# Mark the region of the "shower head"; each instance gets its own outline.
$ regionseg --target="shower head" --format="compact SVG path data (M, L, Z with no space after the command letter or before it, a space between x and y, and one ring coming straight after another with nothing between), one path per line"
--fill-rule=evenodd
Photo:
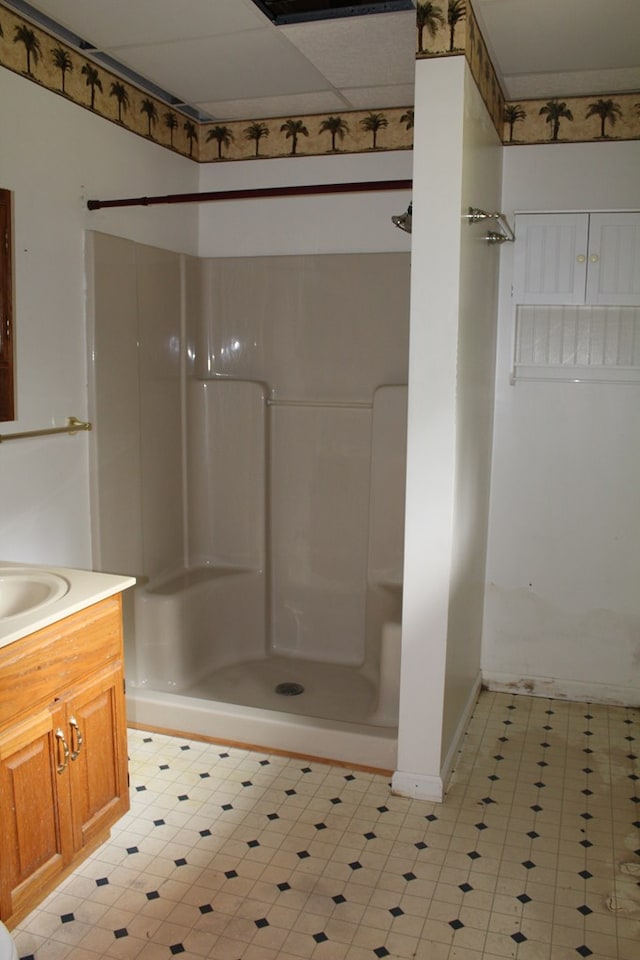
M470 225L480 222L486 219L496 220L500 226L502 226L506 232L488 231L486 235L482 238L491 244L500 244L504 242L515 242L515 235L504 214L500 212L487 212L479 208L469 207L467 213L462 216L468 220Z
M392 221L394 225L408 233L412 233L412 203L410 203L405 213L391 217Z

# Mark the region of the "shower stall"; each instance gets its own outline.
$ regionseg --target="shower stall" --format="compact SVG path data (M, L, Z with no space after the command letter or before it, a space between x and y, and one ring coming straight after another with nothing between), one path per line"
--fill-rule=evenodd
M89 238L90 314L92 318L94 566L139 577L126 622L128 710L133 723L390 769L394 767L399 684L409 306L409 255L392 253L197 259L96 233Z

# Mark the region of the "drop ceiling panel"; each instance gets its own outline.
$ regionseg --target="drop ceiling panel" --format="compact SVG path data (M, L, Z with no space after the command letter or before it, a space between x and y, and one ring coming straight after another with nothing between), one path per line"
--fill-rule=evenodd
M345 88L341 92L353 110L365 110L412 106L414 101L414 85L410 84L389 86L353 88Z
M250 0L161 0L30 0L31 5L80 36L102 49L129 44L135 45L215 35L264 27L270 22Z
M476 0L476 5L489 34L503 73L539 73L602 69L612 65L612 58L618 66L637 66L640 58L640 3L636 0L538 0Z
M635 0L523 0L475 0L474 6L495 66L508 85L510 76L529 76L528 96L537 97L535 76L544 74L569 75L579 72L638 66L640 62L640 2ZM555 94L568 93L561 87L557 87Z
M350 108L350 104L334 92L328 91L319 93L296 94L284 96L266 97L224 101L206 101L195 104L199 109L214 119L231 121L244 119L293 117L303 115L337 112ZM411 96L413 99L413 87Z
M533 98L550 98L558 96L576 96L597 95L602 92L612 94L640 90L640 67L611 70L601 70L577 71L573 73L551 73L511 75L504 79L505 92L509 100L515 100Z
M319 21L311 25L301 24L281 27L282 34L304 54L327 78L336 87L378 86L413 83L415 66L415 12L400 13Z
M318 70L288 42L271 31L255 30L246 33L140 46L115 47L109 51L117 59L188 102L252 98L329 90L331 86Z

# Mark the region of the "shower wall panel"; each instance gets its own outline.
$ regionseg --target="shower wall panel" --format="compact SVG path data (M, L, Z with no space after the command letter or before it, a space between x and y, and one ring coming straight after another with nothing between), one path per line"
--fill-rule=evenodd
M153 578L181 566L183 557L180 350L180 255L95 232L89 245L93 278L93 417L95 421L93 478L94 562L99 569L112 570Z
M361 409L298 406L271 406L271 523L272 651L279 654L340 663L361 664L365 654L366 563L368 535L368 496L370 457L371 410Z
M92 522L93 560L97 569L135 575L143 570L142 547L140 425L138 374L137 284L136 245L126 240L92 232L88 237L89 269L93 279L92 298L93 329L92 336L93 383L91 416L94 426L92 434Z
M402 385L389 385L378 388L374 394L371 448L371 479L369 531L369 554L368 565L370 582L386 586L401 586L403 570L407 402L407 387Z
M142 463L142 526L144 571L151 579L182 566L184 550L184 535L182 509L183 490L182 473L181 410L180 259L179 254L139 245L136 249L138 314L140 402L140 432Z
M195 347L194 376L215 382L249 381L264 387L267 415L267 512L266 517L269 644L273 654L354 665L366 662L371 644L366 639L381 628L367 629L369 537L373 529L371 564L384 586L401 581L406 397L391 389L378 393L381 385L406 383L408 359L409 261L408 254L358 254L224 259L204 262L199 298L203 309L202 328L188 334ZM196 516L192 538L203 534L198 554L220 556L219 543L233 551L232 535L206 528L207 516L217 515L215 486L230 495L235 486L244 489L257 465L235 463L252 431L250 415L226 407L214 415L218 439L225 449L212 448L213 477L196 479L202 498L212 497L209 511ZM370 531L370 490L375 493L376 514ZM372 429L374 439L376 480L372 488Z
M273 397L302 399L372 401L374 389L382 383L405 383L407 379L409 291L409 255L400 253L247 258L207 261L204 294L205 322L197 348L197 376L219 375L266 382Z
M265 552L265 389L260 383L230 380L193 380L188 384L187 405L187 457L189 536L189 565L233 566L256 570L264 570Z

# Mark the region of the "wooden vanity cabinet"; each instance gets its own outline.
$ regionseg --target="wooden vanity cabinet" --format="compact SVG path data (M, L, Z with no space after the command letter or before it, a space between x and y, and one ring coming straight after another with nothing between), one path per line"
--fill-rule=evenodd
M0 650L0 918L10 927L27 914L85 857L108 837L111 826L129 809L120 596L115 595Z

